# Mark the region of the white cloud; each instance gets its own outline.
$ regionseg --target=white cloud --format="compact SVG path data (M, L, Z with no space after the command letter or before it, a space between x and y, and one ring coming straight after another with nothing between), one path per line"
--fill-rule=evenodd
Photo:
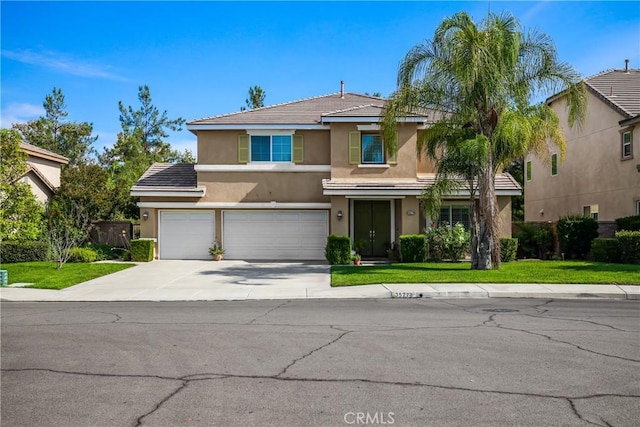
M44 108L40 105L25 103L10 103L1 111L0 118L0 127L6 128L10 128L13 123L23 123L40 116L45 113Z
M24 63L48 68L63 73L82 77L107 79L112 80L127 81L128 79L113 72L111 66L92 63L81 59L76 59L64 54L58 52L48 51L36 52L28 50L2 50L2 56L9 59Z

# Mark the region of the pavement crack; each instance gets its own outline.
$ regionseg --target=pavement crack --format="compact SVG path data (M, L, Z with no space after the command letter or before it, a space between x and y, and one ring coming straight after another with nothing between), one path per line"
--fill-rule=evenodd
M522 314L525 316L536 318L549 319L565 321L580 322L591 324L604 327L610 328L610 329L622 332L637 332L635 331L631 331L625 330L606 324L588 320L566 318L550 316L544 316L528 314Z
M573 399L569 398L565 399L567 400L574 415L582 421L591 425L602 427L610 426L610 424L606 423L606 421L604 425L592 422L583 417L578 410L574 403Z
M161 408L163 404L164 404L181 391L191 382L187 380L183 380L181 385L179 386L155 405L155 407L150 411L144 414L137 418L135 425L135 427L142 426L143 420L147 417L151 415Z
M111 378L134 378L157 379L175 381L181 381L182 377L172 377L156 375L127 374L116 374L96 373L73 371L58 370L47 368L2 368L0 371L5 372L23 372L32 371L47 372L59 374L89 376Z
M291 301L286 301L282 303L274 307L273 307L266 312L261 315L258 316L246 323L248 325L253 324L255 321L268 315L272 312L282 307L290 302Z
M507 327L500 324L496 324L497 328L508 330L520 332L545 338L553 342L569 345L582 351L600 356L612 358L626 361L639 363L640 360L623 357L600 352L593 350L588 349L581 346L577 344L572 343L568 341L560 340L544 334L536 332L528 331L523 329L513 328Z
M547 309L543 309L541 310L540 308L545 306L553 302L554 300L555 299L551 299L539 304L537 304L531 307L532 308L537 311L538 311L540 315L541 315L548 311Z
M341 333L338 337L329 342L318 347L308 352L302 356L294 360L277 374L276 373L275 377L280 377L286 373L286 371L300 361L301 361L313 354L335 343L341 339L348 334L353 331L346 331Z

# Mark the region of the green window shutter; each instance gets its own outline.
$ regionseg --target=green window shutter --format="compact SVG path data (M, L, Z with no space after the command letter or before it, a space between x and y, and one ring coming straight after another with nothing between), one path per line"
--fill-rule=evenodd
M361 132L357 131L352 131L354 132L349 132L349 164L359 164L361 161Z
M292 142L293 159L293 163L299 164L304 162L304 150L303 135L293 135Z
M399 144L399 136L397 131L396 134L396 152L390 155L388 155L387 162L389 164L397 164L397 148Z
M243 163L245 164L249 162L249 142L250 140L249 135L238 135L238 163Z

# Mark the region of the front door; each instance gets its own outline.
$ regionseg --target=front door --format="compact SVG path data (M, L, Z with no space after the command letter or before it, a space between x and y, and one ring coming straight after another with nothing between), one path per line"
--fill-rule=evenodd
M355 249L364 257L387 257L387 251L390 247L391 241L391 205L390 201L372 200L354 200L354 241Z

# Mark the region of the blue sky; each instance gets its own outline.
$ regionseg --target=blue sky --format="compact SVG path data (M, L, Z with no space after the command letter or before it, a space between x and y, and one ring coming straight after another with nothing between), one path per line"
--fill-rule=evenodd
M249 86L259 85L266 91L266 105L339 91L341 79L345 81L347 91L389 94L394 90L398 63L412 46L430 38L441 19L463 10L477 20L485 16L490 6L492 12L511 11L525 28L537 28L554 38L561 59L570 63L585 77L607 69L624 67L624 58L630 59L632 68L640 68L640 2L504 2L498 1L442 2L156 2L16 2L3 0L0 4L1 20L1 125L8 128L12 122L30 120L42 114L42 102L54 87L62 88L71 120L93 122L98 149L112 145L120 128L118 102L137 107L137 86L149 84L154 104L173 118L180 116L187 120L236 111L243 105ZM195 154L195 136L185 129L171 134L168 141L176 148L190 148Z

